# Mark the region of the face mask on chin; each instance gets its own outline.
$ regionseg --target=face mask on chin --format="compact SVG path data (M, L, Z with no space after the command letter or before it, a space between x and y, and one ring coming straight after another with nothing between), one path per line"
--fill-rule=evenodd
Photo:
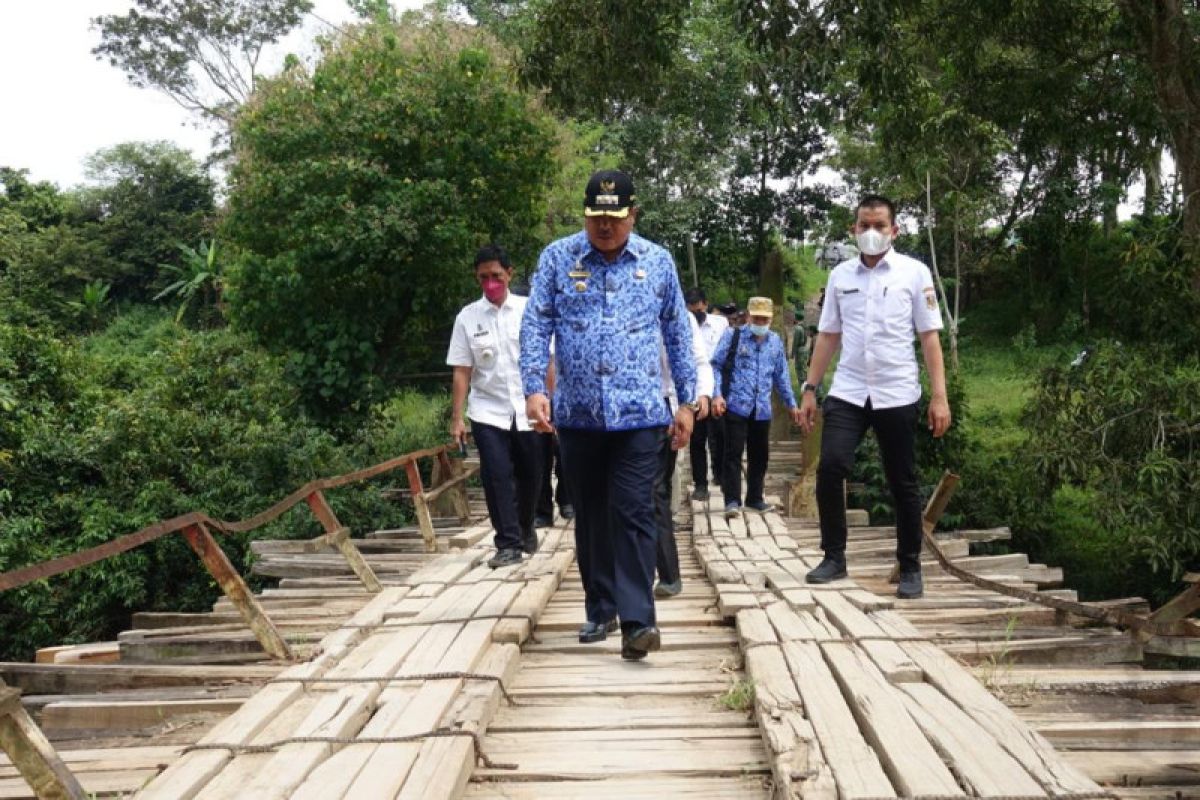
M707 316L706 312L701 310L695 310L691 312L696 320L698 325L703 325L704 322Z
M485 296L492 304L499 304L506 298L507 292L507 286L502 280L488 278L482 281L481 286Z
M884 254L891 246L891 236L873 229L868 230L857 234L856 238L858 247L862 254L870 256L876 256Z

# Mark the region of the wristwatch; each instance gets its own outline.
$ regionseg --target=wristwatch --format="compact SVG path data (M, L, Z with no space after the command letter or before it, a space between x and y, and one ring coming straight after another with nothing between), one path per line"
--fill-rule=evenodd
M694 414L699 412L700 408L700 404L698 400L683 404L685 407L691 410Z
M803 382L801 389L801 394L811 391L817 393L819 387L813 383Z

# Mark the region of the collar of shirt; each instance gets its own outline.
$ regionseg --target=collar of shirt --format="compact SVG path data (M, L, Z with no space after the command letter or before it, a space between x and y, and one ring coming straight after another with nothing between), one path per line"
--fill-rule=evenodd
M890 247L882 256L874 267L869 267L863 260L861 254L856 262L857 272L862 273L883 268L887 271L891 266L888 260L889 256L893 256L894 250Z
M636 261L645 253L644 241L635 233L631 232L629 237L624 246L616 258L610 261L593 245L587 235L586 231L581 231L584 247L580 260L612 267L620 265L627 255Z

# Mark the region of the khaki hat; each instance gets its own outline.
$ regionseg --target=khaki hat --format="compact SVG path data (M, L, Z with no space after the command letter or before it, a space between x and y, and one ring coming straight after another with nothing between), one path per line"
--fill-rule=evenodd
M747 312L751 316L760 316L773 317L773 302L770 298L764 297L749 297Z

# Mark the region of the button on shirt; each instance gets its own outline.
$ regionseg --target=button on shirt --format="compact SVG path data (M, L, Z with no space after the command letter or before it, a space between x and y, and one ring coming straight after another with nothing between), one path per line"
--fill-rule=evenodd
M705 316L705 322L699 325L700 330L709 359L715 350L723 335L730 328L728 320L722 316L710 313Z
M592 247L584 231L551 243L542 253L521 327L521 371L525 395L544 393L550 341L554 338L556 373L553 413L556 426L571 429L596 430L627 430L668 425L671 420L663 398L659 347L665 346L676 392L684 403L695 400L697 378L688 317L673 260L664 249L632 233L623 252L611 263Z
M728 410L740 416L755 420L769 420L772 415L770 397L773 386L789 409L797 406L791 383L783 343L778 335L770 331L759 341L747 328L743 328L730 372L729 389L726 401ZM728 330L722 337L711 359L713 371L720 373L733 342L734 330ZM714 397L722 397L720 383L716 382Z
M913 343L914 334L942 329L943 325L930 271L924 264L890 249L874 268L867 268L859 258L842 262L830 274L818 330L822 333L841 333L841 353L829 395L863 407L869 398L873 408L882 409L909 405L919 400L921 392Z
M473 368L467 406L467 417L473 421L509 430L515 421L518 430L527 431L531 429L527 419L519 369L519 341L521 320L528 300L511 292L498 308L484 297L464 307L456 318L446 361L449 366Z

